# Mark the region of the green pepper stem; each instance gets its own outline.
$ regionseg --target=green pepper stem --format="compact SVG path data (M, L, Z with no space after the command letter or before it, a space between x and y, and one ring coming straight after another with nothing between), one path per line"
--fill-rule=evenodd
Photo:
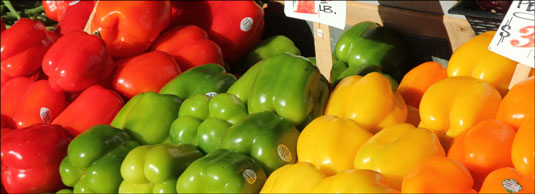
M44 9L42 5L34 8L29 9L25 9L24 12L27 15L35 15L39 14L44 11Z
M18 19L22 18L21 17L16 11L9 0L4 0L2 1L7 8L8 8L10 12L14 14L17 18Z

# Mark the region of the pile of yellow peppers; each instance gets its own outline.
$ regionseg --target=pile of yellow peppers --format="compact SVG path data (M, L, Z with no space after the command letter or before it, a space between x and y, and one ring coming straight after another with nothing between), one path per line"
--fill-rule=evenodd
M393 90L389 80L380 73L370 73L365 76L349 76L342 80L332 92L323 116L316 118L304 128L297 142L298 163L284 166L274 171L268 178L260 193L473 193L534 193L534 156L534 113L535 89L533 76L507 89L516 66L515 62L491 52L487 48L495 32L488 32L477 36L457 49L452 56L447 68L433 62L422 63L406 74L397 90Z

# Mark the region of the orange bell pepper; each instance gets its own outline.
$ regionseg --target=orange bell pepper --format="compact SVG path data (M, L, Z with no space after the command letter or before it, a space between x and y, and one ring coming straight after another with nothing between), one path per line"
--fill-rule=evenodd
M515 134L515 131L509 126L501 121L493 120L485 120L455 137L452 145L448 153L448 158L456 160L465 165L471 172L475 183L474 188L479 189L486 176L492 171L499 168L508 167L512 167L511 156L511 148Z
M372 135L369 131L361 127L354 121L350 119L337 117L331 115L327 115L316 118L304 128L299 137L297 143L297 154L300 162L309 162L313 164L324 173L329 176L347 169L353 169L354 158L362 144L364 144Z
M462 164L457 161L441 156L434 156L423 161L419 164L403 179L401 192L404 193L478 193L472 189L474 182L470 173Z
M519 128L525 120L534 117L535 107L534 101L535 97L535 84L534 77L531 77L514 85L508 93L506 94L501 103L496 116L496 119L504 122L512 126L515 130Z
M422 128L416 128L409 124L404 123L388 127L376 134L362 145L355 158L354 164L355 169L367 169L374 170L383 174L394 188L400 189L403 178L410 173L411 170L422 161L432 156L445 156L445 153L436 135L430 130Z
M422 97L425 92L430 86L436 82L441 80L447 77L447 73L446 69L442 67L439 63L433 62L426 62L417 66L412 69L405 75L401 81L397 90L402 96L408 106L412 106L418 109Z
M474 78L483 80L489 83L497 89L503 96L507 92L509 84L517 64L518 63L493 52L488 49L490 43L496 32L497 31L489 31L473 38L465 43L454 52L451 57L447 67L447 72L449 77L460 76L470 76Z
M406 122L407 123L414 125L414 126L418 126L420 122L420 118L419 109L416 108L412 106L407 106L407 110L408 112Z
M535 176L534 168L535 164L534 159L535 161L535 145L534 141L535 133L535 118L531 118L526 120L522 126L518 130L513 141L511 155L512 162L514 166L518 171L527 176Z
M363 77L355 75L344 78L335 88L330 97L325 111L325 115L334 115L343 118L349 118L355 121L362 127L369 130L373 133L375 133L384 128L392 125L405 122L407 115L407 108L403 99L399 93L392 90L390 82L382 73L372 72Z
M515 169L511 168L503 168L492 171L486 178L481 188L479 193L535 193L535 185L534 187L535 178L532 176L527 176L523 175Z
M456 136L463 131L471 127L480 121L494 118L498 109L501 99L499 92L493 87L484 81L469 77L449 77L434 84L424 93L420 105L420 116L421 120L419 127L430 129L436 132L439 137L444 148L448 149L451 143L452 138Z
M130 57L138 55L146 51L165 28L169 26L171 15L171 3L168 1L99 1L96 5L95 13L91 23L91 32L98 31L105 42L111 56L116 57Z

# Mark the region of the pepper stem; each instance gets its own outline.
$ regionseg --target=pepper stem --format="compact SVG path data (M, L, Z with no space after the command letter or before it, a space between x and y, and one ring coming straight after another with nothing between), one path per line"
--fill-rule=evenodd
M16 16L17 20L21 18L21 17L14 8L9 0L4 0L2 1L4 4L8 9L8 10Z
M42 5L31 9L25 9L24 12L25 14L30 16L39 14L44 11L44 9Z

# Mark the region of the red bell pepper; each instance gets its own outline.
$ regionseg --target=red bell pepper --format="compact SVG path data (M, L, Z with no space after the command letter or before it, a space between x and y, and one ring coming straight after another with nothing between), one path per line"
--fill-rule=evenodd
M50 123L54 119L62 112L66 105L65 98L65 94L52 90L46 80L33 81L29 78L23 77L18 77L10 80L1 88L1 114L6 117L6 126L10 128L20 128L39 123Z
M49 84L54 90L61 91L67 91L71 92L80 91L92 85L109 76L112 72L114 67L113 60L108 54L104 41L96 35L90 35L82 31L76 30L63 35L49 50L43 59L42 64L44 73L49 76Z
M215 63L224 66L223 56L220 47L214 42L208 38L208 34L201 28L193 25L186 25L172 28L164 32L154 43L151 50L157 50L166 52L174 57L182 70L185 71L193 67L210 63Z
M142 53L147 50L162 31L169 26L171 14L171 3L168 1L100 1L97 5L95 14L91 24L91 31L94 32L98 31L108 47L111 56L116 57L121 57L134 56Z
M57 21L61 21L62 18L66 10L66 9L71 1L51 0L43 0L42 3L44 11L47 17L52 20Z
M68 32L75 30L84 30L86 24L92 12L94 5L94 1L72 1L66 9L64 15L63 19L59 21L58 26L57 24L56 32L59 32L61 34L65 34Z
M115 90L119 92L126 97L129 98L141 93L150 91L158 93L163 86L169 81L181 73L181 69L172 57L166 53L161 51L152 51L135 57L125 59L116 63L118 67L114 74L114 80L113 82Z
M24 18L22 18L16 22L13 26L1 33L1 69L2 73L10 77L28 76L37 71L41 65L42 58L54 42L53 37L51 37L49 33L41 22Z
M94 85L84 90L51 124L58 124L65 128L68 132L74 136L76 136L92 126L100 124L110 124L117 113L123 106L124 102L120 96L114 91L106 89L99 85Z
M198 12L193 19L193 24L200 26L207 31L211 39L215 41L222 49L224 58L227 63L232 64L236 63L239 60L258 43L261 41L261 37L264 27L264 13L262 8L253 1L207 1L206 6L202 6L198 8Z
M1 174L3 186L8 193L35 193L54 192L64 187L58 170L61 162L67 153L67 148L71 138L69 134L60 126L56 125L42 124L37 124L24 128L15 130L3 137L1 143Z
M1 18L0 19L0 25L1 31L0 32L3 32L6 28L5 24Z
M185 25L191 24L193 16L196 14L198 5L199 6L203 6L204 3L205 5L205 1L171 1L171 17L170 26L174 26Z

